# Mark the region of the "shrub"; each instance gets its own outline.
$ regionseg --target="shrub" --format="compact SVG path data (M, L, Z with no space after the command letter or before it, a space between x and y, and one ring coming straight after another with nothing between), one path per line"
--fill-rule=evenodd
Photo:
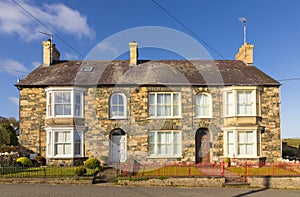
M87 171L84 166L80 166L75 169L75 174L79 176L82 176L87 173Z
M228 157L225 158L225 163L230 163L230 158Z
M0 144L3 145L9 145L10 143L10 138L9 131L8 131L3 127L0 125Z
M2 136L0 139L2 139L0 143L2 144L9 145L17 146L18 144L18 139L16 135L16 133L12 126L8 123L4 124L0 124Z
M21 166L29 167L32 166L32 162L29 158L25 157L21 157L17 159L16 162L18 164Z
M84 166L89 169L100 169L100 161L98 159L94 158L88 158L85 162Z
M37 155L39 156L36 156L35 160L41 165L46 165L46 161L45 157L41 156Z

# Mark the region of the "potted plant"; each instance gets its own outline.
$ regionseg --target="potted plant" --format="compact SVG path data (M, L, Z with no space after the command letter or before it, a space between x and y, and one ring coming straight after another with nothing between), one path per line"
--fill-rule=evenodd
M225 167L230 167L231 166L231 162L229 157L226 157L225 160Z

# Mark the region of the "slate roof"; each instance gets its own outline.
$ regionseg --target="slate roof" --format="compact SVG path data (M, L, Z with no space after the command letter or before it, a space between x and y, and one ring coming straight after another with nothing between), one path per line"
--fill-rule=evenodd
M114 85L118 84L123 85L197 85L203 86L210 85L253 85L278 86L281 84L254 66L248 65L239 60L151 60L139 60L138 65L130 65L128 60L115 60L111 61L97 60L81 60L75 61L59 61L47 67L42 65L37 68L15 85L19 87L40 86L61 86L82 85ZM80 71L83 67L87 69L91 68L91 72L86 72Z
M8 119L4 117L0 116L0 123L9 123Z

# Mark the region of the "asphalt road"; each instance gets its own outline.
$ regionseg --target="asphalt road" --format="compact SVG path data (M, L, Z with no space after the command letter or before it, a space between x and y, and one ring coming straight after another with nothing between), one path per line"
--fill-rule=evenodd
M267 189L223 188L190 188L168 187L138 187L91 185L49 185L39 184L35 185L31 184L0 184L0 196L7 197L13 196L14 197L22 196L23 197L29 196L31 197L40 196L44 197L48 196L59 197L70 196L74 197L97 196L104 197L109 196L136 197L155 197L159 196L163 197L188 196L194 196L209 197L213 196L228 197L258 196L267 197L269 196L274 197L281 197L285 196L290 197L300 197L300 190L281 190Z

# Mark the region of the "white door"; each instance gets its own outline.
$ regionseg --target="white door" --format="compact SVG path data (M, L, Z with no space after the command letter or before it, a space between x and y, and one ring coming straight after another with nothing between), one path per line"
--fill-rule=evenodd
M120 141L120 162L125 162L126 160L126 136L124 135L122 135Z
M124 135L115 135L111 136L111 162L114 163L122 162L126 161L126 136Z

